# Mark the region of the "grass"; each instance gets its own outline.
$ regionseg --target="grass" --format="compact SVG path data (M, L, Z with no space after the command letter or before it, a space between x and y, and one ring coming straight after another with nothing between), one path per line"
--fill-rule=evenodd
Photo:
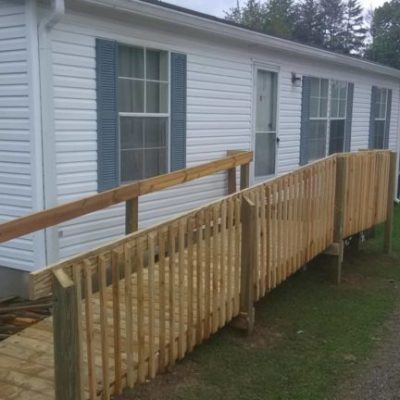
M378 228L376 238L362 245L359 252L346 255L343 267L343 283L338 287L333 283L331 258L322 257L312 263L306 272L299 272L256 305L256 326L254 334L248 338L232 328L226 328L198 348L175 367L171 373L157 378L155 382L137 389L125 398L133 399L172 400L312 400L333 399L343 385L363 367L385 337L384 325L398 305L400 298L400 229L400 208L396 207L395 214L394 251L390 257L383 254L382 227Z

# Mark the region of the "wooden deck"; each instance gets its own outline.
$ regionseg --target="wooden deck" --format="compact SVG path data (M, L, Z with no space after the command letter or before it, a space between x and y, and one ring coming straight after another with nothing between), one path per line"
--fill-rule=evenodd
M136 373L133 381L144 381L143 376L154 375L160 368L160 360L164 358L164 366L171 365L169 358L180 359L180 345L185 349L196 345L196 336L202 337L203 332L197 336L198 323L192 324L192 332L188 332L187 323L180 323L182 305L191 304L189 308L185 306L182 320L187 321L189 309L193 310L192 320L199 322L196 310L203 310L206 304L197 304L199 297L194 295L190 300L187 270L186 267L182 287L180 283L182 279L177 272L175 275L173 289L174 319L170 319L170 309L171 299L164 302L160 302L160 291L152 289L149 283L149 268L144 268L143 273L143 288L144 316L138 312L138 273L132 274L133 304L132 329L134 340L133 359L136 364ZM1 342L0 347L0 399L5 400L47 400L54 399L54 376L53 323L50 317ZM97 394L101 399L102 389L102 349L100 305L99 292L92 295L93 324L94 326L93 343L96 374ZM114 373L115 369L114 354L113 288L110 286L106 288L108 336L110 390L114 384ZM126 371L126 300L121 289L121 296L119 296L121 321L122 371ZM209 303L210 308L208 324L202 318L200 330L206 325L210 325L210 333L216 332L223 324L220 316L213 318L212 305ZM231 302L217 308L219 312L230 314L230 318L237 313L239 296L231 296ZM231 289L225 284L226 293L238 293L238 276L231 276ZM206 285L209 285L209 292L213 291L214 278L212 274L207 278L203 275L203 291L207 291ZM160 266L155 263L152 280L157 288L160 284ZM165 295L169 297L170 281L169 269L165 268L164 277ZM146 370L142 371L143 377L138 377L138 357L144 357ZM149 321L154 321L152 328L156 334L152 343L149 336L142 333L149 330ZM174 356L170 352L171 328L174 328ZM149 365L150 347L154 353L155 365ZM160 339L157 334L164 331L164 348L160 348ZM88 381L85 385L85 398L89 398ZM141 333L138 329L140 320L145 322ZM197 283L197 266L195 260L194 278ZM164 303L164 318L161 317L160 306ZM186 335L179 344L182 327ZM119 283L121 288L127 284L123 278ZM139 343L143 336L144 344L139 351ZM178 271L179 260L175 260L176 271ZM85 369L87 369L87 357L84 356ZM164 330L159 330L160 324L165 324ZM83 353L87 355L87 349L84 344ZM191 288L194 294L198 292L197 288ZM221 281L218 282L218 291L221 287ZM85 300L81 307L85 310ZM192 258L197 259L195 252ZM84 328L82 334L87 335ZM185 256L185 266L188 261ZM149 368L155 369L150 373Z

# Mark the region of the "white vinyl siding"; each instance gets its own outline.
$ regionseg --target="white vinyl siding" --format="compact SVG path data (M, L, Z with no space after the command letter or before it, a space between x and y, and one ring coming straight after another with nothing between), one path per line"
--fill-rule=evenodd
M354 83L353 125L351 143L353 151L368 146L369 109L371 84L394 86L390 144L393 149L397 143L396 133L398 108L398 84L396 80L342 67L333 66L329 63L317 63L309 59L254 49L228 40L209 40L200 33L186 32L172 33L170 29L162 26L147 26L139 19L134 19L128 24L116 20L99 18L95 16L68 15L51 32L56 136L56 174L57 202L61 203L96 193L97 187L97 160L95 42L96 37L111 39L134 46L141 46L187 54L187 167L224 157L229 149L251 149L254 145L252 120L253 110L253 66L255 62L270 65L279 68L277 132L280 141L277 151L277 173L281 174L299 166L301 107L301 87L292 86L290 74L308 75ZM218 174L140 198L140 226L150 225L184 211L200 205L226 194L226 174ZM124 204L65 223L58 227L59 257L63 258L100 244L124 233Z
M56 163L58 203L61 203L84 196L95 193L97 189L96 100L95 79L95 32L91 35L78 34L66 24L59 24L52 34L57 165ZM178 49L188 55L187 74L187 166L191 166L225 156L228 149L249 149L251 140L251 106L252 92L251 88L252 68L250 64L228 60L211 55L192 53L190 49ZM148 225L203 204L226 194L227 186L225 174L217 174L181 186L145 196L140 198L140 226ZM59 229L59 257L63 258L96 245L124 233L124 205L120 205L61 225ZM151 48L160 48L155 43Z
M30 108L30 92L28 54L29 39L28 37L25 5L23 0L0 0L0 223L14 219L32 212L33 180L31 143L32 139L32 122ZM4 266L24 270L31 270L34 265L34 251L33 234L0 245L0 266ZM41 252L45 249L37 249Z

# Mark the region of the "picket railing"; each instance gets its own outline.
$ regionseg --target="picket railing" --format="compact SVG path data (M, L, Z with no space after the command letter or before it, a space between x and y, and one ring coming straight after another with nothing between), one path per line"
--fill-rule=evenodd
M57 399L104 399L155 376L236 317L239 324L251 329L254 319L254 302L265 295L316 256L335 245L341 247L344 238L382 222L390 223L395 174L395 154L388 151L373 151L331 156L287 174L231 195L156 226L137 232L87 253L69 259L36 274L36 278L53 276L53 285L46 288L55 295L53 324L55 349L55 380Z

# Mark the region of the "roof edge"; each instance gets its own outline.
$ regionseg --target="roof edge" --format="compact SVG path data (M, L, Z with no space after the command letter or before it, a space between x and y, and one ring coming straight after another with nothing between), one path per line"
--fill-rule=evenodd
M152 0L79 0L94 5L106 7L110 7L116 10L129 12L161 20L170 22L174 24L206 31L219 35L289 53L316 58L317 59L334 63L338 65L360 69L368 72L372 72L400 79L400 70L380 64L317 48L304 44L272 36L227 22L217 17L176 6L160 2L159 4Z

